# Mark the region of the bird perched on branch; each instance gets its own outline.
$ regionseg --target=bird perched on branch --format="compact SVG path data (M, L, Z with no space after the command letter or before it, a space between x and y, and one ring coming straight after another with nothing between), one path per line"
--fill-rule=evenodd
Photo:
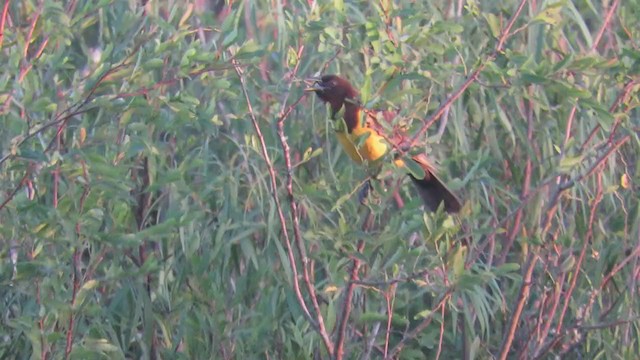
M378 116L389 119L389 114L364 110L357 100L358 92L347 80L336 75L326 75L319 78L310 79L314 83L304 91L314 92L322 101L329 104L331 108L331 118L340 123L335 127L337 138L349 156L357 163L376 164L389 151L391 146L406 152L405 144L402 138L396 136L388 137L378 122ZM399 166L407 168L410 176L426 206L429 210L436 211L442 202L445 209L449 213L459 212L462 203L444 184L437 176L435 168L429 161L426 155L421 153L410 157L396 156L395 163ZM339 113L343 114L342 119L335 119ZM412 161L413 165L406 162Z

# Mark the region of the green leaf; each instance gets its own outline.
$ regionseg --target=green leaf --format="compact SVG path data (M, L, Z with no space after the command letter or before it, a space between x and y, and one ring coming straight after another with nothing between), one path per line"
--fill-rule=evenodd
M402 158L403 162L410 174L414 176L417 179L424 179L426 175L425 171L419 164L409 157L403 154Z
M573 269L575 265L576 261L575 256L571 255L569 255L562 263L560 268L563 273L567 273ZM574 276L576 276L575 273Z
M115 345L108 340L103 338L102 339L92 338L88 338L90 339L85 339L83 345L86 349L91 350L94 354L102 352L107 353L113 353L120 352L120 347Z
M306 162L322 154L323 153L323 149L322 148L318 148L314 150L311 149L313 148L309 148L304 152L303 156L302 163Z
M482 13L483 16L487 22L488 25L492 35L497 39L500 35L502 30L501 29L501 20L495 14L491 13Z
M436 34L441 33L452 33L456 34L464 31L464 27L458 23L451 21L436 21L432 27L431 31Z
M562 60L555 64L553 68L553 72L557 72L564 69L569 66L569 65L574 59L574 53L569 53L564 56Z
M458 246L454 253L449 257L449 266L452 270L452 272L454 279L458 279L465 271L465 265L466 247Z
M532 73L521 73L520 77L523 83L523 85L534 84L544 84L548 82L548 81L547 77L539 75Z
M520 264L516 263L506 263L496 268L496 274L505 274L519 271L521 267Z
M426 309L419 312L414 316L414 320L423 319L430 317L433 312L433 311L429 309Z
M580 156L566 156L561 159L558 167L558 171L562 173L568 173L583 162L584 156L582 155L578 155Z
M57 104L53 103L50 98L46 97L40 97L30 106L30 110L35 111L41 111L52 112L56 110L57 108Z
M235 55L236 59L245 60L257 57L261 57L265 52L264 48L256 43L253 39L251 39L240 47Z
M498 115L497 117L500 123L506 131L512 144L516 144L516 137L511 123L509 118L507 116L502 107L498 101L494 101L496 109Z
M73 304L73 310L75 311L82 307L87 297L92 293L94 288L98 285L98 280L93 279L84 283L77 293L75 301Z
M147 60L143 65L143 69L148 70L162 69L164 66L164 60L159 58L154 58Z
M224 38L222 43L222 47L225 48L234 43L238 37L238 32L237 28L233 28L227 33L226 34Z
M541 22L551 25L558 25L562 19L562 15L561 13L563 9L564 3L563 1L558 1L547 6L538 14L533 18L532 23Z

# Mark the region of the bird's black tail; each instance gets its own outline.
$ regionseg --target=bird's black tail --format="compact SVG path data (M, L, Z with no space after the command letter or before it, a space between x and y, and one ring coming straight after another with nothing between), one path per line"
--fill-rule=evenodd
M461 202L444 184L435 174L433 167L420 156L413 159L424 169L425 175L424 179L419 179L410 174L409 174L426 206L432 211L436 211L440 204L444 202L444 209L449 213L457 213L462 207Z

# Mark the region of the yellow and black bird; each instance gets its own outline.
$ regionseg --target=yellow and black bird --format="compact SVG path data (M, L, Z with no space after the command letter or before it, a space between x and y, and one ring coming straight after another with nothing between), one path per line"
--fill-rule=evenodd
M389 144L382 133L382 129L378 123L376 113L364 110L357 100L358 93L348 81L336 75L327 75L312 79L313 84L304 90L314 92L324 102L329 104L332 112L331 116L333 120L340 120L335 117L343 110L344 130L337 126L336 133L338 139L347 153L355 162L360 163L366 161L370 164L376 164L389 150ZM411 156L413 160L423 169L425 174L423 178L416 178L413 174L409 174L427 208L433 211L437 210L441 203L444 203L444 209L450 213L458 212L461 207L461 202L443 183L436 175L435 169L424 154ZM400 166L404 165L402 160L396 159L395 163ZM388 118L388 114L381 114L384 118Z

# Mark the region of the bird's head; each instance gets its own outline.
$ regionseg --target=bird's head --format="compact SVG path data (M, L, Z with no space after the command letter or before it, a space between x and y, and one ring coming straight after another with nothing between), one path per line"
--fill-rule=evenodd
M338 112L342 107L346 99L350 99L354 101L357 97L358 93L348 81L336 75L325 75L320 78L309 79L314 82L310 87L306 88L305 91L314 92L322 101L327 102L331 105L334 114Z

